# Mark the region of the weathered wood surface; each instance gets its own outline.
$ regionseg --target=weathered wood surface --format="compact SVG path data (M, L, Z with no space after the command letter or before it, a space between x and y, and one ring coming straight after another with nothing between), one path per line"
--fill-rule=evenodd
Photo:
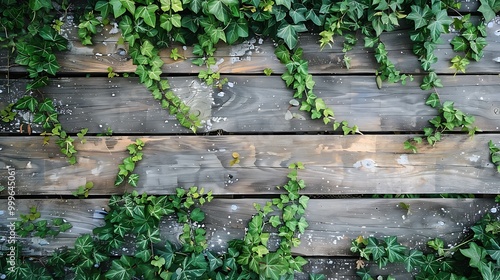
M295 133L332 131L332 125L324 125L322 121L311 120L305 112L299 111L297 107L290 108L289 102L292 98L292 93L278 77L229 76L229 86L225 86L221 92L208 87L192 77L176 77L170 79L172 90L186 101L205 123L199 133L221 130L234 133L255 133L288 132ZM153 99L149 91L134 78L62 78L54 80L44 91L44 96L55 100L60 114L60 120L67 131L75 133L84 127L89 128L89 133L102 133L107 127L111 127L115 133L154 134L189 133L188 129L181 127L176 120ZM315 76L316 85L315 92L335 111L337 120L346 120L352 125L356 124L362 132L398 131L421 131L436 114L436 110L424 104L429 92L420 90L420 78L403 86L396 84L385 84L381 90L377 89L374 76ZM444 87L438 90L441 100L455 101L455 106L464 112L475 116L477 126L486 132L498 132L500 117L500 75L469 75L465 76L441 76ZM23 80L9 80L10 88L5 79L0 84L0 105L5 106L21 97L24 93L25 84ZM15 133L19 131L19 123L29 123L29 114L11 124L0 123L0 130L4 133ZM296 119L286 120L285 115L288 109L303 116L305 120ZM34 133L41 130L33 128Z
M127 55L120 55L119 50L126 50L128 46L117 44L121 34L109 34L112 26L107 26L95 37L93 46L83 46L75 36L77 32L75 27L70 27L66 35L70 40L71 50L58 54L58 61L61 66L59 74L107 73L107 67L112 66L115 72L135 72L135 67ZM339 36L331 47L326 47L321 51L318 42L319 36L315 34L302 34L298 45L304 49L304 58L309 61L309 73L314 74L371 74L378 68L372 49L363 48L364 42L360 35L358 45L346 54L351 57L351 69L347 69L341 62L344 56L342 51L343 39ZM242 43L233 45L219 44L214 56L218 62L217 68L221 73L230 74L246 74L253 73L262 74L265 68L271 68L277 74L283 73L285 67L279 62L274 54L275 44L271 39L252 38ZM408 36L409 30L399 30L382 34L381 39L386 45L389 57L400 71L414 74L423 73L417 58L412 51L412 44ZM494 60L500 51L500 17L486 25L488 46L484 50L484 56L480 62L472 62L467 68L467 73L480 74L495 74L500 72L500 64ZM192 47L173 45L185 59L174 60L170 58L170 49L162 51L160 55L166 63L162 68L163 72L168 74L187 73L197 74L202 68L194 65L190 62L197 57L192 54ZM452 33L442 35L442 40L436 49L435 54L438 58L438 62L432 66L437 73L453 74L454 70L450 68L450 59L459 53L454 52L449 42L457 34ZM22 73L26 71L23 67L15 66L13 61L8 59L7 51L1 51L0 56L0 72L6 72L8 65L12 65L9 70L13 73Z
M373 73L378 67L373 55L373 50L364 48L361 42L347 54L351 57L351 69L347 70L341 62L344 55L342 51L342 38L338 39L332 48L327 47L320 51L317 35L302 35L300 45L304 50L304 58L309 61L309 69L311 74L326 74ZM225 74L250 73L263 73L264 68L271 68L277 74L284 72L284 66L274 57L274 46L272 40L265 40L261 45L259 39L253 39L233 46L219 45L215 57L219 63L218 68L220 72ZM111 41L104 41L106 45L101 42L92 47L78 46L79 42L73 42L73 51L58 54L58 60L61 66L60 74L77 73L107 73L107 67L112 66L114 71L119 73L135 71L135 67L127 57L118 55L117 51L118 47ZM386 43L389 56L395 64L396 68L406 73L422 73L417 57L412 55L411 44L406 32L391 32L382 36L382 41ZM489 45L485 48L485 54L481 62L473 62L467 69L468 73L480 74L499 73L499 63L493 60L498 56L499 46L499 37L493 34L499 27L496 23L493 28L488 28L490 35L487 39ZM163 67L164 73L172 74L177 73L198 73L202 68L192 65L191 61L195 58L191 53L191 46L183 50L183 46L176 46L187 59L175 61L169 58L169 50L161 53L162 58L166 63ZM455 54L448 42L453 38L453 34L446 34L435 53L440 60L432 67L439 73L453 74L455 72L450 67L449 61ZM0 58L1 71L5 71L6 60L5 53ZM11 67L10 71L14 73L26 71L21 67Z
M480 134L471 139L465 135L447 135L435 147L423 146L417 155L403 149L403 142L412 135L382 135L346 136L324 135L272 135L228 136L140 137L146 143L143 160L136 166L136 173L140 175L138 191L153 194L175 193L175 187L189 187L194 185L213 190L215 194L225 195L238 194L276 194L275 186L285 184L289 164L299 161L303 162L307 168L299 173L309 187L304 191L309 194L349 194L454 193L497 194L500 186L499 176L490 160L487 144L490 139L498 145L500 138L499 134ZM126 146L139 137L88 137L87 144L76 144L78 152L78 164L70 166L55 144L43 146L41 137L0 137L0 184L6 185L7 173L5 166L13 166L16 170L17 195L58 195L69 194L88 181L94 182L93 195L103 195L121 193L124 189L114 187L113 183L118 170L117 166L128 154ZM241 162L231 166L232 152L239 152Z
M465 235L469 227L492 209L496 207L491 199L341 199L335 200L311 199L305 215L310 227L301 236L301 245L293 250L293 254L307 256L351 256L349 249L351 241L360 235L366 237L370 236L381 237L392 235L398 236L398 240L405 245L423 249L427 241L435 237L442 238L446 244L457 245ZM62 217L73 225L71 232L62 233L56 238L37 238L26 239L27 246L25 253L33 255L44 255L52 253L54 249L63 246L72 246L76 237L86 233L91 233L92 229L103 224L101 211L107 206L107 200L103 199L68 200L44 199L17 200L18 214L28 212L30 206L36 206L43 219ZM255 212L253 203L265 204L266 199L215 199L202 207L206 214L205 226L209 249L215 252L224 252L229 240L242 238L249 220ZM177 238L183 228L168 218L164 223L160 223L162 239L179 244ZM8 236L7 219L0 219L0 235ZM411 214L398 206L401 202L410 205ZM277 244L278 238L277 234L272 234L269 244ZM2 203L3 216L7 215L6 203ZM133 253L133 247L123 251Z

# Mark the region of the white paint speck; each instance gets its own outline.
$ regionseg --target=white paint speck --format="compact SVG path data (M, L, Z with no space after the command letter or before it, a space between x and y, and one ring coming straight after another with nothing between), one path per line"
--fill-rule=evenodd
M354 168L361 168L361 167L365 168L372 169L376 167L376 164L374 160L370 159L364 159L359 161L358 161L355 163L353 165Z
M470 160L469 161L473 162L477 162L480 158L480 156L478 155L474 155L474 154L466 159Z
M400 155L399 159L397 159L398 164L405 165L410 164L409 159L408 161L408 156L407 154L403 154L401 155Z
M235 205L231 205L231 209L232 211L236 211L238 208L239 207Z

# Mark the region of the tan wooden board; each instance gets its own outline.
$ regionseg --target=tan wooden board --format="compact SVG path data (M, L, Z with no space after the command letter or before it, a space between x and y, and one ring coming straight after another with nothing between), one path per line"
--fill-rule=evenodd
M442 238L448 244L457 245L472 225L485 214L496 207L492 199L311 199L305 215L310 227L300 237L302 241L300 246L292 250L294 254L306 256L348 256L352 255L349 249L352 240L361 235L365 237L374 236L378 238L393 235L397 236L399 241L408 247L424 249L427 241L436 237ZM17 215L29 212L29 207L36 206L41 215L41 219L49 219L61 216L73 225L71 232L61 233L57 238L30 238L24 239L27 245L25 254L38 255L51 254L54 249L63 246L71 247L76 237L91 232L93 228L103 224L101 210L107 206L107 199L87 199L83 200L73 199L41 199L23 200L17 199ZM265 204L266 199L216 199L202 207L206 214L204 226L207 231L208 248L217 253L224 252L228 241L242 238L248 222L255 211L253 203ZM183 228L168 218L161 226L161 235L163 240L169 240L175 244L179 244L177 238ZM0 236L8 236L8 225L10 220L2 218L0 222ZM410 205L411 214L397 206L402 202ZM278 238L277 234L271 234L269 245L277 244ZM3 216L8 215L6 203L2 203ZM133 248L127 248L122 253L133 253Z
M205 123L197 132L222 131L230 133L262 133L283 132L296 133L333 131L332 125L324 125L321 120L311 120L306 112L299 111L298 107L290 107L289 103L293 96L280 77L228 76L229 84L220 91L205 85L196 78L190 77L177 77L169 79L174 92L180 96ZM191 133L188 129L181 127L175 118L162 109L159 103L153 99L149 91L134 78L62 78L53 80L50 85L43 90L43 96L54 100L60 114L60 120L67 131L75 133L84 128L88 128L90 133L103 133L109 126L115 133L158 134ZM315 76L315 92L335 111L337 120L347 120L350 125L357 125L362 132L386 132L421 131L436 114L436 110L424 104L431 91L421 91L418 79L403 86L399 84L385 84L381 90L377 89L374 76ZM500 111L500 75L488 75L476 76L441 76L444 87L438 90L441 99L454 101L457 108L468 114L475 116L477 126L484 131L495 132L499 131ZM11 86L7 88L7 80L0 80L0 106L5 106L24 95L25 80L8 81ZM17 133L21 123L29 123L29 113L10 124L0 122L0 130L4 133ZM296 118L289 120L285 118L288 109L302 116L304 120ZM33 127L33 132L41 132L40 128Z
M73 34L77 32L76 27L72 27L67 35L70 39L70 51L58 53L58 61L62 67L58 72L62 75L68 74L107 73L107 67L112 67L114 71L120 73L127 72L132 73L136 68L128 56L121 53L129 47L117 43L120 37L120 33L110 34L111 26L106 26L99 35L95 37L93 46L83 46ZM304 57L309 63L309 71L313 74L372 74L378 67L372 49L363 48L364 42L360 34L358 44L348 54L351 59L351 69L347 69L341 62L344 56L343 49L343 38L337 37L332 47L328 46L321 50L318 43L319 34L302 34L300 38L299 46L304 49ZM270 39L251 38L236 45L218 44L215 56L217 63L216 69L225 74L263 74L264 68L271 68L277 74L282 74L285 68L274 55L275 43ZM409 38L410 29L384 33L381 37L389 53L390 58L398 70L407 73L416 74L423 73L419 62L412 51L412 43ZM500 50L499 22L494 20L486 27L488 35L486 39L488 44L484 51L484 56L480 62L472 62L467 68L467 73L482 74L496 74L500 72L500 63L495 61ZM170 49L163 50L160 55L166 64L162 68L164 73L172 74L183 73L197 74L203 68L195 66L190 62L197 57L192 54L192 46L173 45L185 59L174 60L170 58ZM435 51L438 61L432 68L438 73L454 74L454 70L450 68L450 59L459 53L454 52L449 42L457 34L451 33L443 35ZM0 72L6 72L8 64L12 73L25 73L25 68L15 66L13 60L8 58L8 52L4 50L0 54Z
M135 172L140 175L138 190L153 194L175 193L175 187L189 187L194 185L213 190L215 194L223 195L242 194L276 194L275 186L286 184L289 164L301 161L307 168L299 173L308 186L304 192L311 194L397 194L452 193L495 194L499 192L500 176L489 159L488 141L492 140L495 144L500 145L500 136L496 134L480 134L471 139L464 135L447 135L435 147L423 146L417 155L403 149L403 143L411 135L382 135L346 136L324 135L271 135L155 137L140 137L146 143L143 160L137 165ZM0 137L0 184L7 185L7 166L13 166L16 171L17 195L67 195L91 180L95 186L90 194L101 195L120 193L124 190L113 186L119 165L128 154L126 146L139 137L127 137L88 137L87 144L76 143L78 164L70 166L52 139L50 145L42 146L42 137ZM232 152L239 153L240 162L231 166Z

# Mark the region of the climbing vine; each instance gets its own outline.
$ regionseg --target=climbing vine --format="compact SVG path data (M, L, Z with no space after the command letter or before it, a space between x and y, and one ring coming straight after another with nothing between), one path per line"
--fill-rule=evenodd
M398 242L396 236L391 236L381 239L373 237L365 238L361 236L352 241L351 251L360 257L356 263L358 276L363 280L380 279L396 279L390 275L372 275L367 265L374 263L382 269L390 263L398 264L403 267L416 279L486 279L491 280L500 278L500 273L497 264L500 259L498 243L500 231L500 225L497 215L487 214L471 228L471 231L464 240L453 246L447 246L443 240L439 238L430 239L427 243L428 250L411 249Z
M137 277L147 279L292 279L295 272L302 272L302 268L307 262L302 256L292 256L291 250L300 244L300 236L309 226L304 216L310 198L299 193L305 188L305 182L298 177L298 170L305 168L301 163L291 164L287 183L279 188L284 192L264 205L254 204L256 212L249 221L243 238L229 241L225 253L217 253L210 250L208 245L203 206L213 200L212 192L207 192L202 188L177 189L175 194L163 196L140 194L136 191L110 197L104 225L94 229L92 234L85 234L77 238L73 247L59 249L48 258L23 258L20 253L23 244L17 243L13 246L17 252L12 269L7 269L6 258L0 258L0 270L6 272L8 279L130 279ZM55 218L49 223L45 220L37 221L41 214L33 207L19 225L21 232L38 236L55 235L70 228L70 224L59 218ZM180 232L177 240L164 240L161 225L168 221L179 224ZM117 250L125 252L119 257L112 257ZM324 279L317 275L311 275L309 279ZM280 238L273 241L274 233Z

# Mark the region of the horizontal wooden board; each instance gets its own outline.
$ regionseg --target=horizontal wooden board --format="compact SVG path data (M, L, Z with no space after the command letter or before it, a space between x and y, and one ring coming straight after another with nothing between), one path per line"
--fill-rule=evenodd
M284 132L295 133L332 131L332 125L324 125L321 120L311 120L307 114L289 105L293 94L279 77L228 76L229 83L222 91L214 90L192 77L177 77L169 79L174 92L180 96L205 123L198 132L221 131L232 133L261 133ZM54 100L60 114L60 120L67 131L75 133L84 128L88 128L90 133L103 133L108 126L116 133L131 134L162 134L191 133L188 129L181 127L176 120L153 99L149 91L134 78L64 78L52 80L50 85L43 90L44 96ZM385 84L381 90L377 89L374 76L315 76L316 85L315 92L335 111L337 120L347 120L350 125L357 125L362 132L378 132L421 131L436 114L436 110L424 104L425 100L430 93L419 88L420 78L404 86L397 84ZM477 126L484 131L495 132L499 131L500 112L500 76L496 75L468 76L441 76L444 87L437 90L441 99L455 101L455 106L464 112L475 116ZM9 81L10 87L6 87L6 80L0 80L0 106L5 106L24 95L25 80ZM28 123L30 115L25 114L9 125L0 121L0 130L4 133L14 133L18 131L20 123ZM304 121L296 118L289 120L285 118L287 109L302 116ZM34 127L33 132L42 131Z
M107 68L112 67L117 73L134 72L136 68L126 53L127 45L117 43L120 37L120 33L110 34L112 26L106 26L94 40L94 46L83 46L74 35L77 31L75 27L68 29L66 34L70 39L70 51L58 54L58 61L62 67L58 72L62 75L78 73L82 76L86 73L107 73ZM343 45L343 38L337 37L331 47L328 46L321 50L318 43L319 34L301 34L299 46L304 49L304 59L309 60L309 71L313 74L372 74L378 66L375 60L373 50L363 47L364 41L361 35L358 36L359 42L348 54L351 59L351 68L347 69L342 62L344 55L342 51ZM283 73L285 67L279 62L274 54L275 44L271 39L252 38L236 45L218 44L215 56L217 63L217 69L223 74L247 74L252 73L263 74L264 68L271 68L277 74ZM423 72L417 57L413 55L412 44L408 34L413 30L407 29L384 33L380 38L385 45L390 58L399 71L416 74ZM487 25L487 39L488 45L484 50L484 56L480 62L472 62L467 68L467 73L482 74L495 74L500 72L500 64L495 61L500 50L499 22L494 20ZM173 45L185 59L174 60L170 58L170 49L162 51L160 55L166 64L162 68L163 72L168 74L185 73L197 74L202 68L195 66L190 62L197 57L192 54L192 47L179 45ZM456 34L452 33L443 35L435 51L438 61L432 68L438 73L454 74L454 70L450 68L450 59L460 53L455 53L449 43ZM0 72L6 72L8 65L12 73L23 73L26 69L14 65L13 60L8 58L8 54L5 50L0 53Z
M417 155L403 149L403 143L411 135L384 135L346 136L324 135L276 135L181 137L140 137L146 143L143 160L137 165L135 172L140 175L138 190L153 194L175 193L175 187L189 187L194 185L213 190L215 194L223 195L242 194L275 194L280 192L274 186L286 184L289 164L299 161L305 163L306 169L299 174L307 183L306 194L386 194L452 193L497 194L500 186L499 175L489 158L488 141L491 140L499 146L500 138L499 134L480 134L471 139L464 135L447 135L435 147L423 146ZM119 165L128 154L126 146L139 137L88 137L87 144L75 143L78 153L78 164L70 166L52 139L50 145L42 146L42 137L0 137L0 185L7 185L7 166L13 166L16 171L17 195L56 195L71 194L79 186L91 181L96 185L92 190L91 195L122 193L123 189L113 186ZM232 152L239 153L240 162L231 166Z
M310 227L300 237L302 241L300 246L293 249L293 254L307 256L348 256L352 255L349 249L352 240L361 235L365 237L374 236L378 238L395 235L401 243L410 247L424 249L427 240L437 237L442 238L446 244L457 245L473 224L491 209L496 207L492 199L343 199L339 200L311 199L305 215ZM62 233L56 238L29 238L25 240L27 245L25 254L34 255L44 255L52 253L54 249L63 246L72 246L76 237L91 232L93 228L103 224L101 211L107 206L107 199L79 199L60 200L46 199L22 200L17 199L17 215L29 212L29 207L36 206L41 215L41 219L50 219L54 217L62 217L73 225L70 232ZM202 207L206 214L204 225L207 235L209 249L217 253L224 252L228 241L242 238L249 220L255 212L254 203L265 204L266 199L216 199ZM169 240L179 245L177 238L183 228L168 218L161 226L161 235L163 240ZM9 219L0 219L0 236L8 236ZM278 238L277 234L271 234L269 245L277 244ZM411 214L398 206L401 202L410 205ZM6 201L4 198L2 205L2 216L7 216ZM124 249L122 253L133 253L133 248Z

